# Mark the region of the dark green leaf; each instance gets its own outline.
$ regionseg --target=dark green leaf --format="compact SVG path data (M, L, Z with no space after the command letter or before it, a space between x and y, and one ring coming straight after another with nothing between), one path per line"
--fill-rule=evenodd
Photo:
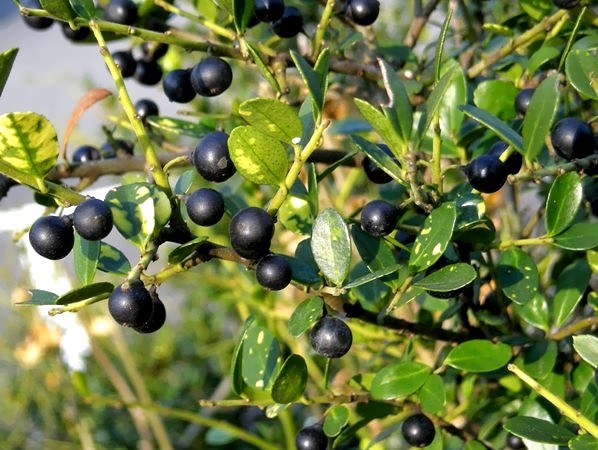
M512 356L511 346L501 343L496 344L486 340L477 339L464 342L451 350L445 360L445 364L455 368L475 373L482 372L488 372L496 370L506 365Z
M245 383L251 388L259 391L268 389L273 381L281 363L280 349L279 344L275 336L266 328L254 321L249 326L244 337L242 352L242 376Z
M505 296L514 302L520 304L524 304L531 300L537 292L539 280L539 275L535 263L530 256L519 248L512 247L503 252L499 259L497 267L497 273L499 284Z
M396 262L396 258L393 251L385 240L373 237L364 232L359 226L355 225L351 227L351 234L353 241L362 260L368 268L370 272L375 273L383 270L388 267L395 266ZM396 277L389 277L382 280L380 280L392 288L398 286Z
M98 298L106 298L111 294L114 289L114 284L107 282L98 282L96 283L90 284L80 288L74 289L58 297L55 301L56 304L61 305L67 305L72 303L97 297Z
M551 60L554 59L560 55L562 50L556 47L548 45L543 45L540 49L533 53L529 59L527 69L528 73L533 75L542 65Z
M419 401L424 411L431 414L435 414L441 411L444 407L446 399L445 386L442 377L436 374L431 374L424 383L419 392Z
M274 138L289 144L301 138L302 134L302 125L297 112L293 107L274 99L257 98L243 102L239 107L239 114L251 125L267 136Z
M449 292L466 286L477 278L477 272L471 265L464 263L456 263L444 267L434 272L413 284L415 286L429 291L438 292Z
M503 427L508 431L522 438L528 439L535 442L560 445L566 445L569 440L575 436L572 432L565 428L542 419L535 418L535 417L518 416L507 420Z
M579 175L575 172L567 172L557 177L554 181L549 192L546 203L545 220L545 224L548 235L553 236L558 234L565 230L573 221L577 213L583 197L583 189Z
M400 78L389 64L383 60L379 59L379 63L385 84L387 94L389 98L389 102L387 106L383 108L384 114L393 125L396 132L404 144L409 142L413 125L413 113L408 94Z
M323 300L317 296L303 301L297 306L289 319L288 324L289 333L296 338L311 328L322 316L324 311L323 306Z
M577 90L579 94L593 100L598 100L598 75L596 69L596 61L598 57L598 47L591 49L574 49L567 55L565 67L568 82Z
M551 314L554 325L558 328L564 324L581 299L589 283L591 275L591 271L587 263L584 259L577 259L563 270L559 276L557 282L555 295L551 303Z
M488 80L480 82L474 92L474 102L477 107L489 113L502 120L510 120L514 118L515 114L514 101L518 91L512 82L500 80Z
M313 257L311 260L307 261L299 257L290 257L283 254L283 258L285 258L292 268L292 279L300 284L311 285L321 284L323 280L318 273L316 265L313 262Z
M232 357L230 370L231 388L234 393L239 396L243 394L246 386L242 376L243 356L243 345L248 329L254 321L254 318L250 316L245 321L237 344L235 347Z
M467 85L464 71L460 64L454 60L449 60L443 63L442 74L452 69L456 66L455 72L451 82L445 94L439 110L440 116L440 126L442 135L450 137L451 140L456 140L459 134L464 117L463 113L459 108L459 106L466 103L467 99ZM448 141L443 143L448 144Z
M40 0L41 5L47 12L56 17L65 21L71 21L76 17L75 13L70 5L69 0Z
M469 441L467 442L466 442L464 447L463 450L485 450L488 448L480 442L478 441Z
M181 173L176 182L174 189L174 193L178 195L182 195L189 194L192 187L195 182L199 179L199 175L196 169L194 168L185 171Z
M163 133L171 133L178 136L183 135L200 139L210 132L214 131L214 128L210 126L204 125L200 122L193 122L176 118L157 116L150 116L147 121L151 127Z
M283 404L294 402L302 396L307 382L308 375L307 370L307 366L304 359L300 355L292 354L286 359L274 381L272 388L272 398L275 402Z
M392 120L386 115L366 101L361 99L355 98L354 103L363 117L374 129L380 136L385 144L388 145L391 150L394 154L399 155L402 153L403 143ZM359 146L361 141L357 142Z
M27 292L31 295L27 300L20 302L14 304L20 306L29 306L50 305L54 305L59 297L58 295L48 291L36 289L32 289Z
M349 272L351 256L351 251L349 234L347 226L339 213L332 208L327 208L318 215L314 222L311 240L311 248L315 261L325 278L337 286L341 286Z
M208 237L198 237L190 241L177 247L168 254L168 260L169 264L175 265L182 263L186 259L193 254L198 247L208 239Z
M556 362L557 352L556 342L552 341L540 341L535 343L530 347L524 349L523 356L516 360L516 364L521 367L524 371L537 380L541 380L547 377L552 371Z
M546 331L549 329L549 314L548 305L545 298L541 295L537 293L530 301L523 305L515 303L512 305L516 313L526 322L531 325Z
M381 278L394 273L398 271L404 264L395 264L374 272L369 273L365 275L353 280L349 283L342 287L345 289L350 289L370 282Z
M389 400L410 395L417 391L425 382L430 372L430 367L419 363L406 361L393 364L383 367L375 376L372 382L371 393L372 399Z
M588 434L577 436L570 440L568 444L570 450L598 450L598 439Z
M0 54L0 96L1 96L5 85L7 81L13 65L15 59L18 52L18 48L12 48Z
M257 50L248 42L245 42L250 55L257 68L260 72L264 78L270 85L273 90L278 93L283 93L278 82L275 77L272 73L267 65L263 60L261 56Z
M322 93L323 100L325 99L327 91L328 85L329 66L330 58L330 50L326 47L321 50L321 51L314 65L314 70L319 80L320 85L320 89ZM324 105L324 101L323 101L322 106L322 110Z
M109 273L113 273L119 275L127 275L131 268L130 264L125 255L121 251L107 243L101 241L100 247L100 251L97 269Z
M239 34L243 34L245 31L247 25L253 14L253 8L254 0L233 0L233 17L236 29Z
M573 346L576 352L587 362L596 369L598 368L598 337L591 335L578 335L573 337Z
M521 153L523 150L523 141L520 135L505 123L491 114L483 110L470 105L464 105L460 107L465 114L492 131L504 141L511 145L515 149Z
M309 163L307 166L307 199L309 203L310 211L312 217L316 217L319 211L319 198L318 179L315 164Z
M96 13L95 6L93 0L69 0L70 4L77 15L81 17L86 19L90 19L94 17Z
M313 103L318 114L321 114L324 103L324 91L322 87L321 77L300 54L291 49L290 53L297 69L313 99Z
M444 47L449 29L450 22L452 18L453 12L452 6L448 11L446 15L437 40L436 45L434 61L435 77L435 82L439 81L441 77L442 59Z
M351 138L360 149L392 178L404 185L405 183L402 179L402 174L400 166L398 165L396 161L377 145L370 142L360 137L352 134Z
M554 237L554 245L563 249L580 251L592 249L598 246L598 223L576 223L560 234Z
M340 404L332 406L325 414L325 419L323 425L323 430L325 434L329 437L334 437L338 435L347 424L349 420L349 409L345 405Z
M80 237L79 234L75 233L74 254L74 264L75 274L80 285L85 285L89 284L93 281L98 265L101 244L100 241L90 241Z

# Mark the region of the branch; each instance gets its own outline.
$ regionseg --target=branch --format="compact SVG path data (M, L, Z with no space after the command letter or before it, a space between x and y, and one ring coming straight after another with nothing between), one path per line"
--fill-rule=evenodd
M404 40L404 44L410 48L415 47L420 36L432 13L436 8L440 2L440 0L430 0L429 3L423 6L421 0L415 1L415 16L413 21Z

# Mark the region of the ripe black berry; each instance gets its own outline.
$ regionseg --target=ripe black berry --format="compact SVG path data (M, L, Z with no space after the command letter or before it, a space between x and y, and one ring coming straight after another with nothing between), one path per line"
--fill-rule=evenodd
M121 325L137 328L142 326L151 318L153 307L153 301L148 291L141 281L137 280L126 283L115 288L108 300L108 305L109 311L115 321Z
M138 82L144 85L151 86L158 84L162 78L163 72L161 66L155 61L147 62L142 60L136 62L136 66L135 70L134 77Z
M257 19L262 22L272 23L280 19L284 12L285 6L283 0L255 0L254 5L254 14Z
M485 154L472 160L465 169L466 174L472 187L483 193L492 193L497 191L503 186L506 181L508 174L506 167L497 157Z
M187 103L194 99L196 95L196 93L191 84L190 77L190 70L179 69L167 73L162 80L163 89L165 94L168 98L171 101L179 103Z
M423 414L415 414L405 420L402 426L402 435L409 445L416 447L425 447L431 444L435 436L435 430L433 422L428 417Z
M573 117L562 119L555 124L551 131L550 135L553 148L558 155L567 160L579 159L591 155L593 151L594 142L592 130L588 123Z
M581 0L553 0L553 4L558 8L563 9L572 9L579 5L580 1Z
M326 450L328 446L328 438L320 426L314 425L301 429L296 435L295 440L296 450Z
M90 36L91 32L89 28L84 26L80 26L79 28L75 29L71 28L71 26L66 22L62 22L61 27L63 34L68 40L75 42L80 42L86 40Z
M508 433L506 439L506 443L509 448L513 450L518 450L527 448L525 446L525 445L520 437L515 435L511 433Z
M378 17L380 5L378 0L350 0L347 7L347 13L353 22L359 25L366 26L373 24Z
M29 240L34 250L40 255L48 259L55 260L61 259L68 255L72 249L74 244L74 235L71 217L46 216L38 219L34 222L29 231Z
M85 239L92 241L101 240L109 234L113 226L113 216L110 208L107 203L101 200L93 198L88 198L76 207L73 216L73 225L77 233Z
M236 171L234 164L230 158L228 146L228 135L223 132L213 132L204 136L204 137L197 146L193 154L193 163L200 175L208 181L218 182L222 182L230 178Z
M133 154L134 144L130 141L119 139L114 139L111 141L107 141L101 145L100 150L103 158L108 159L119 157L127 156L132 156Z
M268 255L261 259L256 266L256 277L259 284L263 287L270 290L280 290L285 288L290 282L292 278L292 268L286 259L279 255Z
M113 61L119 69L123 78L128 78L134 75L137 67L137 63L130 51L117 51L112 54Z
M262 209L255 207L249 207L240 211L233 216L229 225L229 233L231 245L233 248L241 257L249 259L258 259L268 254L274 230L274 222L270 215Z
M292 6L285 6L283 14L279 19L272 24L272 29L275 34L283 38L292 38L302 31L303 27L303 17L300 11L296 8Z
M126 25L133 25L138 17L137 5L131 0L111 0L104 10L104 16L105 20Z
M393 231L399 217L399 210L393 205L383 200L374 200L365 205L361 214L361 228L367 233L375 237L380 237L388 235Z
M138 115L140 120L145 123L148 117L155 116L159 115L159 109L156 103L151 100L147 99L141 99L135 103L134 107L137 115Z
M72 163L82 163L92 161L101 160L101 154L99 150L95 147L89 145L85 145L76 149L72 156Z
M225 211L225 206L223 198L221 194L213 189L206 188L202 188L195 191L188 196L185 202L188 214L191 220L195 223L202 226L209 226L217 224L223 216Z
M504 164L508 173L514 175L518 173L521 168L523 160L522 156L518 151L514 151L507 159ZM508 144L502 141L499 141L492 146L488 151L488 155L498 158L500 158L501 154L508 148Z
M143 60L149 62L156 61L163 57L167 52L169 47L168 44L160 43L143 42L141 45L142 56Z
M313 326L310 332L310 340L312 348L318 355L330 358L340 358L348 352L352 344L352 333L349 327L341 320L337 318L329 316L324 316Z
M50 18L45 17L29 16L22 16L25 23L30 27L37 30L41 30L49 28L54 22L54 20ZM39 1L40 0L22 0L21 3L23 7L37 9L43 9Z
M515 99L515 110L521 117L525 116L526 112L528 108L532 97L535 90L531 88L527 88L521 90L517 95Z
M365 157L362 163L362 166L366 175L371 182L378 184L384 184L392 181L392 177L389 175L372 160L368 157ZM393 156L391 150L387 145L383 144L379 144L379 146L384 152L390 156Z
M219 95L225 91L231 85L233 76L232 70L229 64L221 58L211 56L204 59L194 66L191 72L190 78L191 84L196 93L205 97L211 97Z
M165 307L163 303L158 296L156 292L149 292L150 296L152 300L152 311L149 319L142 325L138 327L134 327L134 330L138 332L143 334L152 333L159 330L164 324L166 319L166 312Z

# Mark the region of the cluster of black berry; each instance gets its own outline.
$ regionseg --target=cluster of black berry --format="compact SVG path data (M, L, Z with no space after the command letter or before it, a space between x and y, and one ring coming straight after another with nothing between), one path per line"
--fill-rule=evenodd
M144 43L140 46L141 52L140 58L135 58L132 50L125 50L113 52L112 57L123 78L128 78L132 77L141 84L151 86L158 84L162 79L163 75L163 71L159 61L168 51L168 45L160 43L154 44Z
M152 333L160 329L166 321L166 311L163 303L158 296L154 289L148 290L140 280L134 280L132 281L127 281L114 289L108 300L108 305L109 311L116 322L123 326L131 327L136 331L140 333Z
M286 6L283 0L255 0L253 14L247 26L252 28L260 23L266 23L270 24L273 32L278 36L282 38L290 38L294 37L302 31L304 22L303 16L298 8L291 6Z

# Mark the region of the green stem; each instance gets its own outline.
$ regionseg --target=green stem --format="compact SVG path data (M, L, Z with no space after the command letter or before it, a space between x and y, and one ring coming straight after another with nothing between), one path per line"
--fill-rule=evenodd
M432 122L434 133L432 146L432 182L437 188L438 193L441 197L443 193L443 177L441 165L441 151L442 141L440 123L440 114L439 110L435 112Z
M141 256L138 262L129 272L126 278L126 281L134 281L140 279L142 272L146 270L149 265L155 258L159 247L155 241L155 239L151 239L148 244L144 252Z
M316 60L320 52L325 35L326 30L330 21L334 8L335 4L335 0L327 0L326 4L316 30L315 37L314 35L312 54L313 60Z
M410 285L410 284L414 276L410 275L406 277L406 278L401 285L393 297L391 301L387 307L381 315L388 315L392 312L396 305L399 301Z
M567 56L574 42L578 32L584 15L587 10L587 7L583 7L580 13L577 18L576 22L573 29L570 34L567 44L562 54L559 63L558 70L560 73L565 62Z
M541 237L510 240L500 242L497 247L499 249L503 249L516 246L539 245L544 245L553 243L553 238L546 236L541 236Z
M61 314L65 312L76 312L82 308L106 299L109 296L106 294L103 294L96 296L83 300L71 303L60 308L55 308L51 309L48 313L50 316L54 316L58 314Z
M578 332L584 329L598 324L598 316L593 316L591 317L587 317L576 322L572 323L557 331L553 334L550 338L557 341L561 340Z
M284 409L278 414L278 418L283 430L285 442L285 446L287 449L291 449L295 448L295 440L296 430L291 413L290 413L289 409Z
M329 381L330 371L332 360L333 359L327 358L325 366L325 369L323 379L323 387L324 391L328 391L328 385Z

